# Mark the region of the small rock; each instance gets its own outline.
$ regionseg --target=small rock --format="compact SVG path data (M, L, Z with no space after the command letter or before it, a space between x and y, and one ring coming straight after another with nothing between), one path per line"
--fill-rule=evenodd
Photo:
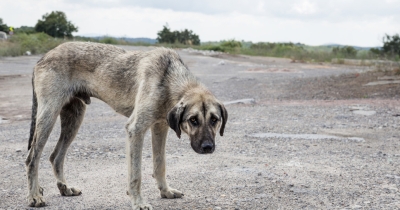
M379 85L394 84L399 84L400 82L400 80L393 80L389 81L377 81L368 83L362 86L374 86Z
M355 114L367 116L371 116L376 114L376 111L370 110L366 111L368 110L356 110L352 112Z
M19 149L16 149L16 152L21 152L23 150Z
M247 99L242 99L233 101L225 102L224 101L224 105L237 104L253 104L257 103L255 101L255 99L251 98Z
M216 207L213 209L217 210L221 210L223 208L219 207Z

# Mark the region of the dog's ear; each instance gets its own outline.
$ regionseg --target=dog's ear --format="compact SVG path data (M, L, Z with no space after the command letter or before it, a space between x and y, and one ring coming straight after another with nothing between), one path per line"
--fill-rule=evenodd
M224 131L226 123L228 119L228 115L227 111L225 107L221 102L219 105L219 107L221 112L222 120L222 124L220 128L220 136L223 136Z
M181 139L181 134L180 123L181 123L185 108L185 106L181 103L178 104L168 112L167 121L169 125L176 133L179 139L180 137Z

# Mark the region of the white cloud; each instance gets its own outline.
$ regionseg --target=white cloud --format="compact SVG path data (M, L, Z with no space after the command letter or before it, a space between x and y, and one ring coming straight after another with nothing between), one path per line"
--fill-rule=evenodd
M299 14L304 15L306 15L315 14L317 10L316 6L308 1L304 1L298 4L295 4L292 8L293 10Z
M190 29L199 34L202 41L206 41L237 38L256 42L260 41L285 41L300 42L313 45L332 43L366 46L372 46L381 45L381 37L386 33L391 34L400 33L400 2L393 0L380 1L376 0L334 0L288 0L276 1L254 0L241 1L215 0L190 1L178 0L151 1L127 0L103 0L99 1L91 0L40 0L36 1L20 0L2 0L2 5L8 5L0 7L0 16L8 25L16 27L23 25L34 26L43 14L56 10L65 12L70 20L79 27L79 34L106 34L114 36L143 37L156 38L157 31L161 30L163 25L168 22L172 30Z

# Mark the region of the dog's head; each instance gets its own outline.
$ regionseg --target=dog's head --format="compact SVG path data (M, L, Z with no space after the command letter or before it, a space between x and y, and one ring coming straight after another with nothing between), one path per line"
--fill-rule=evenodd
M213 95L208 93L209 94L192 94L185 97L173 108L168 112L167 120L169 125L176 133L179 138L181 137L181 130L189 136L191 143L191 145L195 152L200 154L213 153L215 149L215 137L218 130L222 137L228 117L228 114L223 104L217 100Z

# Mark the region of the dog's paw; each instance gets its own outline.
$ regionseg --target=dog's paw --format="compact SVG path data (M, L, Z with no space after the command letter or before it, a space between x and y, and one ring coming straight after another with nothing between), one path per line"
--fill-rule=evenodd
M31 207L41 207L45 206L45 202L44 198L40 195L29 195L27 199L28 201L28 205Z
M181 192L177 190L172 188L169 188L165 190L161 190L160 193L162 198L172 199L176 198L180 198L185 195Z
M133 210L153 210L152 206L149 204L137 204L132 206L133 208Z
M59 182L58 181L57 186L59 190L61 195L64 196L77 196L82 194L81 190L78 189L73 187L67 187L67 185L63 183Z

